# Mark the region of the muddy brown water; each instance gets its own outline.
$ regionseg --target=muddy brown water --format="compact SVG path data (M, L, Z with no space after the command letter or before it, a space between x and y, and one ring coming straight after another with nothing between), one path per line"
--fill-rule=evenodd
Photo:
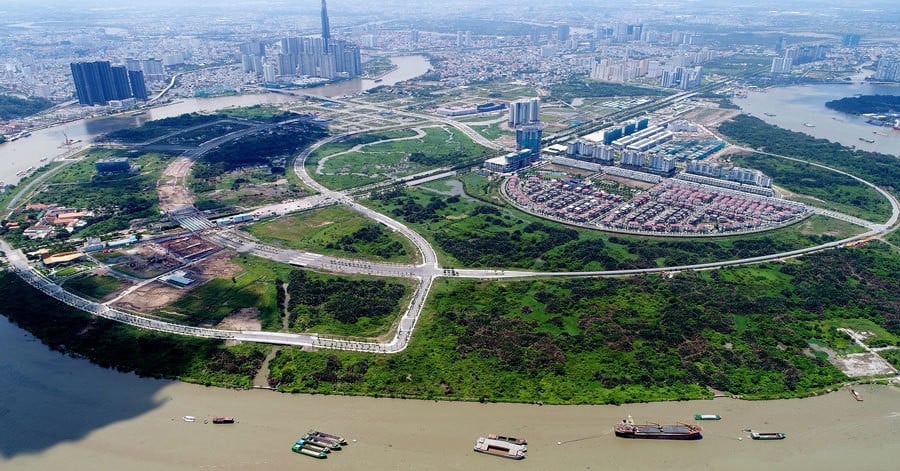
M807 399L753 402L730 399L604 406L553 406L463 403L309 395L288 395L265 390L233 391L175 382L141 378L101 368L54 352L0 317L0 470L88 470L111 469L146 470L272 470L293 469L372 470L619 470L649 469L756 470L895 470L900 456L900 389L883 386L858 386L865 400L857 403L846 390ZM613 425L630 413L636 421L691 422L694 413L718 413L722 421L703 421L704 439L690 442L621 439L613 436ZM351 443L322 461L291 453L290 445L311 427L343 435ZM518 462L472 452L476 437L492 432L528 438L527 459ZM786 432L787 440L766 442L750 440L744 429ZM210 418L221 415L235 416L239 422L233 425L212 425ZM198 417L192 424L182 420L184 414Z

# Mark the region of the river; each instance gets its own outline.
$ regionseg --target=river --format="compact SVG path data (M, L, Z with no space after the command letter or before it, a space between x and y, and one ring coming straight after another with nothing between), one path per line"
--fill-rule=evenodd
M318 469L374 471L386 470L613 470L656 469L821 471L827 469L879 470L894 469L900 450L900 389L881 386L860 386L865 402L855 402L846 390L807 399L754 402L728 399L606 406L547 406L512 404L488 404L283 394L262 390L236 391L137 377L99 367L52 351L0 316L0 469L31 470L64 469L192 470L205 469L245 470ZM617 439L612 435L612 425L629 413L638 421L690 421L694 413L719 413L724 420L704 422L704 439L692 442ZM472 452L475 437L492 431L523 436L529 440L527 459L518 463ZM290 444L311 427L344 435L351 444L321 462L290 452ZM786 441L760 442L748 439L745 428L788 433ZM203 422L214 415L234 415L238 424L217 426ZM196 423L183 422L183 415L196 415Z
M749 92L746 98L736 98L734 101L743 111L774 125L861 149L900 156L900 132L887 127L879 127L867 124L866 119L825 108L825 102L859 94L866 95L900 95L900 84L874 84L855 82L851 84L825 84L784 87ZM875 141L871 142L863 141L859 138Z
M142 113L128 112L113 116L75 121L32 132L31 136L0 145L0 181L15 185L20 179L18 173L32 167L38 167L72 150L78 149L92 141L94 137L123 128L137 126L148 120L155 120L193 112L210 112L225 108L250 106L260 104L282 104L299 100L296 96L274 93L206 98L182 99L149 109ZM430 62L424 55L392 57L391 61L398 67L381 77L379 82L369 79L356 79L296 91L316 96L331 97L351 95L382 85L390 85L422 75L430 69ZM66 138L79 141L68 148L63 144Z

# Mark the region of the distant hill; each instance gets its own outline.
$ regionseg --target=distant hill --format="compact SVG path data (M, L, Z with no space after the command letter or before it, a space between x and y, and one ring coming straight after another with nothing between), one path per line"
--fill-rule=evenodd
M900 112L900 96L888 95L865 95L857 97L848 97L836 100L826 102L826 107L841 112L859 115L866 114L881 114L896 113Z

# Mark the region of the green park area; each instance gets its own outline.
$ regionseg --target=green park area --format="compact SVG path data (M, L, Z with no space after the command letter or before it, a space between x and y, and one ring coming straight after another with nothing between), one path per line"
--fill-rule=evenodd
M246 230L265 243L310 252L341 257L402 263L414 263L417 258L415 249L406 238L363 216L343 206L333 206L325 208L294 214L245 226Z
M385 133L379 133L372 136L362 136L324 146L312 154L306 163L309 172L317 181L332 189L346 189L391 179L403 177L439 167L448 167L481 161L490 155L491 151L475 143L461 132L451 127L434 126L422 128L423 136L417 138L405 131L398 137Z

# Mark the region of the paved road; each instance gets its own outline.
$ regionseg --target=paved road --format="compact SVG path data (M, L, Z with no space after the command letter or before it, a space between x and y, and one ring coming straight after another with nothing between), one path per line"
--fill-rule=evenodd
M324 139L302 152L295 161L294 170L303 182L321 193L299 200L272 205L256 210L260 215L282 214L329 204L343 204L407 237L417 247L421 263L414 265L392 264L343 259L267 246L232 228L214 228L208 221L201 233L210 241L236 250L285 263L343 273L365 273L380 276L404 277L417 280L418 284L393 336L387 341L359 341L328 337L323 335L221 330L190 327L144 318L84 299L66 291L34 270L20 250L14 250L4 241L0 239L0 247L6 254L14 271L27 282L49 295L67 304L99 316L143 328L185 335L266 343L382 353L394 353L405 350L434 281L439 276L487 279L542 277L575 277L624 276L652 273L687 271L756 263L787 258L838 247L883 234L895 226L900 216L900 204L891 194L855 176L815 163L811 164L849 176L879 191L891 203L892 215L885 224L875 224L859 220L870 230L864 234L814 247L771 255L728 261L670 267L627 270L579 272L546 272L462 269L447 271L440 267L434 249L422 236L398 221L363 206L344 193L329 190L310 177L304 165L306 159L316 148L347 136L339 135ZM233 133L201 147L209 150L231 138L241 137ZM195 158L206 151L197 150L188 157ZM767 155L794 160L798 159L760 152ZM844 215L843 220L856 220Z

